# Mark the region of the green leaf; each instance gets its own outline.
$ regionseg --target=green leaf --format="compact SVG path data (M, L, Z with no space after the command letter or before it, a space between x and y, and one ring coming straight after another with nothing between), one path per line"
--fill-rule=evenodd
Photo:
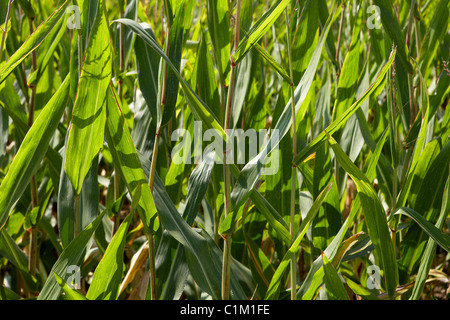
M22 298L14 292L3 285L0 285L0 300L19 300Z
M241 40L238 47L236 51L232 53L231 59L234 63L238 64L254 45L266 34L268 30L274 23L279 17L290 2L289 0L278 0L252 27L249 31L247 35Z
M431 70L430 65L438 50L439 45L442 43L442 39L445 35L449 27L450 19L450 2L444 0L440 0L437 4L434 11L431 21L421 45L419 59L419 65L421 73L423 77L427 77Z
M232 108L230 116L230 125L232 129L237 127L238 122L240 118L243 107L247 97L254 75L253 69L252 67L255 63L255 59L254 55L250 53L246 56L236 68L235 83L235 89L233 93Z
M307 276L297 294L297 298L304 300L312 299L315 295L323 279L323 265L321 257L318 257L313 263ZM357 194L352 206L350 213L337 234L331 243L324 252L330 259L334 260L338 255L341 246L341 243L349 227L351 226L356 215L360 211L361 205L360 198ZM381 152L388 136L388 135L386 130L377 144L374 152L370 159L365 173L369 181L374 181L377 164L380 158Z
M380 8L381 21L384 28L386 32L394 43L397 48L399 55L400 60L408 73L412 73L412 66L409 60L409 54L404 35L401 27L394 11L392 2L388 0L374 0L374 4Z
M41 45L45 38L49 35L53 28L57 25L59 21L65 13L66 8L72 1L66 0L63 4L44 21L23 44L8 60L0 69L0 84L4 81L13 70L32 52Z
M82 294L68 286L67 284L58 274L54 273L53 274L56 279L56 280L61 287L64 292L66 296L66 299L71 300L88 300L87 298L82 295Z
M106 116L106 94L112 75L111 56L108 23L105 14L104 2L102 1L96 17L95 23L91 32L79 83L78 90L72 115L72 119L66 153L65 170L67 175L72 183L76 195L80 194L84 180L91 166L93 160L102 148Z
M364 212L365 221L367 225L369 236L375 248L375 252L381 264L381 268L384 272L386 285L389 296L393 296L398 283L398 271L394 248L390 237L390 233L385 213L382 205L369 180L351 161L332 137L328 136L329 142L335 154L336 158L345 171L350 175L356 186Z
M108 101L106 105L107 111L107 117L105 133L109 148L113 157L114 162L125 182L131 195L134 195L140 184L142 195L139 202L138 212L144 226L144 229L147 235L153 234L159 227L159 223L156 213L156 209L150 189L138 155L136 150L124 117L120 110L120 104L114 91L111 87L108 91Z
M431 265L435 255L437 243L433 238L429 238L425 251L421 260L420 266L417 275L413 290L411 294L410 300L419 300L429 273ZM447 181L444 193L441 210L438 220L436 223L436 228L438 231L442 229L444 223L450 212L450 175ZM447 237L449 236L444 235L444 238Z
M257 51L269 64L287 83L291 84L293 82L292 81L289 75L285 69L260 45L257 42L254 47Z
M429 168L424 174L418 165L421 163L417 160L416 170L418 175L423 177L423 179L417 179L417 185L413 191L415 193L417 189L417 195L410 198L415 199L414 204L411 208L416 212L422 214L424 218L434 225L437 221L441 205L446 178L449 171L448 164L450 161L450 143L446 144L435 158ZM403 246L400 248L401 252L401 257L399 261L399 266L401 273L401 280L404 281L417 268L426 245L427 238L424 230L418 224L414 224L408 228L403 238ZM425 147L424 151L432 151L433 148L428 149ZM398 206L406 206L402 203L398 202ZM415 175L410 172L411 177ZM405 195L410 195L405 192Z
M313 246L311 249L311 253L314 259L319 256L321 251L325 250L339 230L341 226L341 217L339 199L339 194L333 173L332 167L333 167L329 149L324 144L316 153L313 176L313 191L312 196L315 200L320 193L320 191L332 182L334 184L327 199L312 223L311 228L311 237Z
M351 41L349 50L347 53L339 75L336 98L333 110L333 120L335 120L345 112L348 107L352 105L355 95L357 89L358 79L355 75L359 75L359 68L360 46L361 14L363 10L361 6L357 14L357 20L353 26L352 40Z
M213 53L216 67L218 68L219 76L221 80L221 84L225 85L228 74L230 69L229 65L230 55L230 20L228 12L228 4L226 0L207 0L207 21L213 49Z
M317 42L319 31L320 21L319 17L321 6L318 0L307 0L302 10L299 23L295 30L292 41L292 57L293 79L294 85L300 81L301 77L307 68Z
M33 19L35 18L36 14L29 0L18 0L18 4L19 3L21 8L24 12L28 18Z
M262 175L263 165L268 154L274 150L282 139L290 131L292 120L292 114L291 101L285 107L273 130L278 130L277 134L271 136L269 140L261 152L244 166L240 174L231 194L231 199L232 207L238 208L244 203ZM314 79L321 55L321 53L331 25L334 20L336 15L333 13L327 22L320 37L318 44L311 59L309 66L295 90L295 112L298 113L300 108L305 100Z
M135 41L134 49L136 60L139 84L141 90L147 104L147 106L153 119L157 119L157 113L156 109L157 107L158 85L158 71L160 64L160 59L158 53L145 44L145 42L138 36ZM145 24L141 24L147 34L157 42L150 27Z
M25 137L7 173L0 186L0 193L2 196L0 199L0 228L3 227L12 209L22 194L28 187L32 177L38 168L47 150L50 141L55 131L64 112L69 91L69 79L67 76L63 83L39 115Z
M0 230L0 255L8 259L19 271L21 275L24 279L26 285L29 290L34 291L37 289L37 282L35 278L29 273L28 268L28 258L25 252L17 245L12 237L8 233L5 228Z
M273 278L272 278L267 291L265 299L270 300L277 299L279 292L281 284L281 279L283 275L289 264L292 257L298 250L300 246L301 241L306 233L312 221L318 212L328 194L331 189L332 185L331 184L324 189L314 202L311 208L306 216L303 220L297 232L296 236L293 240L291 245L275 272Z
M160 219L167 232L183 246L191 274L200 288L216 299L220 299L221 295L221 285L220 277L222 265L222 258L223 254L215 242L209 236L205 231L200 234L187 223L177 211L166 191L163 183L156 173L153 193L155 201ZM246 296L236 276L233 276L239 273L237 261L232 260L231 269L231 295L236 299L246 299ZM207 152L204 156L203 160L209 164L214 161L214 152ZM145 172L149 172L150 164L150 160L141 158Z
M367 300L380 300L375 296L371 293L371 292L360 285L352 281L351 279L347 278L345 279L347 284L353 292L361 297L362 299Z
M172 63L180 73L181 64L182 48L184 41L184 27L186 11L188 4L188 0L180 0L176 5L174 12L174 18L173 23L170 27L169 43L165 44L169 46L168 57ZM163 113L160 120L158 121L158 125L165 125L173 118L177 101L179 88L179 80L176 74L172 70L168 70L166 82L166 88Z
M128 229L130 225L134 210L132 210L121 224L107 248L103 257L96 268L95 272L92 279L92 282L86 295L86 298L90 300L116 300L118 297L119 289L121 282L124 265L124 261L123 257L126 237ZM140 199L140 192L136 192L134 196ZM137 204L133 198L134 206ZM139 186L136 190L140 190Z
M56 274L66 282L69 279L70 275L67 271L69 266L79 266L80 259L81 259L88 243L92 238L93 234L100 224L107 210L105 210L86 228L67 246L53 266L51 271L38 297L38 300L57 300L62 290L58 283L54 274Z
M160 292L160 298L165 300L168 299L178 299L184 290L185 282L189 274L189 270L185 256L184 247L173 238L168 232L164 232L161 238L160 244L155 258L156 262L157 281L158 285L157 292ZM209 182L214 164L207 155L203 161L195 167L189 179L186 202L183 212L183 219L185 219L188 225L192 225L199 211L200 204L205 195ZM176 250L175 258L170 254L171 250Z
M290 245L292 241L292 238L289 232L289 228L288 226L282 217L272 206L260 193L255 190L253 190L250 196L253 202L257 208L264 216L269 224L276 232L286 245Z
M160 178L156 174L154 188L154 199L157 206L160 219L162 224L170 234L174 238L183 245L186 253L190 272L194 279L201 288L215 299L220 299L221 295L221 281L220 277L222 265L222 252L213 241L209 241L192 229L176 210L168 195ZM236 299L244 299L246 294L243 294L241 286L233 275L233 268L232 266L231 287L232 296ZM210 157L208 161L213 161L214 157Z
M209 81L215 78L215 71L212 57L208 49L208 43L206 37L206 33L202 31L199 46L197 50L197 58L191 78L191 82L193 87L203 101L209 106L211 106L213 112L216 118L219 119L219 123L223 123L222 116L218 87L217 81Z
M336 270L323 252L322 251L322 256L324 272L324 279L326 287L326 291L329 299L332 300L349 300L347 293L341 279Z
M210 108L204 103L192 89L186 81L180 74L177 69L163 51L155 40L141 25L134 21L127 19L118 19L116 22L125 24L135 32L141 39L161 56L167 63L167 64L177 77L183 90L184 96L192 112L197 119L201 120L204 126L208 129L216 129L221 134L225 141L228 141L227 136L225 132L218 122Z
M65 157L66 153L64 148L62 151L62 163L59 174L59 183L57 204L59 236L63 247L66 247L74 238L76 226L75 225L76 216L75 209L75 194L71 183L64 169ZM93 161L90 169L83 184L79 200L80 208L80 213L79 222L80 230L82 230L94 220L98 213L99 194L98 181L98 156ZM69 134L67 131L65 144L67 145L67 141Z
M395 57L396 51L394 50L391 54L389 61L386 63L378 75L375 81L359 99L349 108L334 121L310 143L298 153L295 157L293 162L298 166L303 161L310 155L318 149L327 139L327 132L330 136L343 127L352 114L356 112L367 98L380 86L383 81L386 74L393 62Z
M450 253L450 237L442 232L431 223L425 219L422 215L411 209L406 207L402 207L396 209L391 215L396 215L400 214L405 215L413 219L431 238L445 250Z

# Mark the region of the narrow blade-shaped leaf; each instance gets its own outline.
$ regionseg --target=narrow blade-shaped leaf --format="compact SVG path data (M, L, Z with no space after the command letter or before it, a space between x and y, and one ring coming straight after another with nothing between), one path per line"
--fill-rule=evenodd
M123 266L123 254L127 232L133 216L134 210L133 210L121 224L118 231L116 232L107 249L102 259L98 265L93 276L92 281L86 296L90 300L113 300L117 299L122 278Z
M411 64L409 60L409 54L404 35L401 27L394 11L393 4L390 0L374 0L374 4L377 5L380 11L380 17L384 28L386 32L395 44L397 48L399 53L399 57L406 70L410 73L412 72L412 68Z
M335 154L338 161L343 168L352 178L356 185L361 202L364 211L364 215L368 230L369 236L375 248L375 251L380 260L381 268L384 272L386 285L389 296L393 296L398 283L398 271L394 247L392 243L385 213L381 202L368 179L351 161L332 137L328 136L329 142Z
M68 267L73 265L75 266L79 266L79 261L83 254L88 243L91 239L95 231L100 224L107 210L104 210L91 224L76 237L62 253L54 265L38 297L38 300L57 300L62 290L55 277L54 274L59 275L66 283L70 276L68 272Z
M393 62L395 57L396 49L391 54L389 61L383 67L375 81L359 99L349 108L327 127L325 131L321 132L308 146L303 149L295 156L294 160L294 164L299 165L303 161L310 155L317 150L317 148L327 140L327 133L331 135L341 128L350 117L354 113L357 111L362 104L379 86L383 81L386 74Z
M273 24L283 12L284 10L290 2L289 0L279 0L261 17L249 31L247 35L241 40L238 47L236 51L232 54L231 59L235 64L239 63L242 59L249 51L264 35Z
M291 245L288 251L284 256L281 262L276 270L274 275L270 282L269 287L266 294L266 299L271 300L276 299L278 296L281 284L281 278L288 266L293 255L298 251L301 241L306 233L312 221L318 212L322 204L326 198L328 194L331 189L332 185L331 184L324 189L314 202L313 205L306 216L303 220L300 226L296 236ZM295 290L293 287L291 290Z
M397 208L396 211L391 214L396 215L400 214L405 215L413 219L431 238L445 250L450 253L450 237L441 231L428 221L420 214L413 210L405 207Z
M57 24L64 14L67 7L72 1L66 0L59 8L42 23L24 43L8 60L0 69L0 83L2 83L14 69L16 67L32 52L37 48L50 33Z
M104 2L102 1L98 10L94 26L91 32L79 83L78 90L72 116L72 123L67 146L65 166L65 170L73 186L75 193L79 195L85 178L91 166L92 161L102 148L106 116L106 95L108 86L111 80L112 73L111 58L108 23L104 11Z
M45 155L50 141L65 110L69 89L69 79L67 76L61 86L51 99L35 121L22 142L21 146L0 186L0 222L0 228L3 227L13 207L27 187Z
M208 27L212 43L216 67L218 68L220 78L222 83L225 84L228 73L230 69L228 62L229 62L230 48L230 23L228 13L228 5L227 0L207 0L207 15Z
M132 196L137 192L137 188L140 186L142 194L139 202L138 213L144 225L145 232L149 235L154 233L159 228L159 223L156 214L156 209L150 189L138 155L124 118L119 106L120 104L112 88L108 92L106 132L106 139L115 163L128 188L129 191Z
M56 279L56 280L61 287L64 292L66 296L66 299L71 300L89 300L85 297L80 293L74 289L70 287L69 286L58 274L54 273L53 274Z
M336 270L328 259L324 253L322 253L323 266L324 270L324 276L326 289L329 300L350 300L345 290L345 288Z
M435 254L437 245L436 241L432 237L428 241L417 275L413 290L411 294L410 300L418 300L420 297L430 270L431 265ZM436 226L438 230L442 229L445 221L450 211L450 175L445 187L441 210Z
M307 276L297 293L297 298L304 300L312 299L315 295L323 279L324 274L323 271L323 265L321 257L318 257L313 263ZM340 230L331 243L324 252L327 256L334 261L338 255L342 241L347 231L353 222L356 215L360 210L361 206L360 198L357 194L348 217L343 224ZM386 130L378 143L375 150L368 163L366 173L367 178L372 182L375 177L375 170L384 145L388 136L387 132Z
M271 136L269 140L261 152L244 166L240 174L231 194L231 199L232 207L239 207L244 203L262 175L263 166L266 156L276 148L283 137L289 132L292 121L292 114L291 101L285 107L280 117L273 130L277 130L277 134ZM295 112L297 113L305 99L309 91L316 73L323 47L332 23L335 19L335 10L327 22L319 39L318 44L313 54L309 65L299 84L295 90Z
M136 33L141 39L161 56L167 63L167 64L177 77L180 82L186 100L192 112L196 118L202 121L204 126L208 129L217 129L226 142L228 140L225 132L218 122L210 108L204 103L192 89L186 81L180 74L178 70L162 50L158 43L154 39L141 25L134 21L127 19L120 19L115 21L126 25Z

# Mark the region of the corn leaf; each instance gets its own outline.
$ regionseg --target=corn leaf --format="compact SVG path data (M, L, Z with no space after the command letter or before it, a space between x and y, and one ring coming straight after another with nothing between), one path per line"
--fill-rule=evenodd
M317 137L296 155L293 162L298 166L304 160L310 155L317 150L317 148L326 141L327 134L332 135L341 128L350 117L354 113L358 110L364 101L382 84L384 77L389 69L393 62L395 57L396 51L394 50L391 54L389 61L386 63L378 75L376 79L362 96L349 108L327 127L325 131L321 132Z
M65 167L66 174L72 183L76 195L80 194L84 180L91 166L92 161L102 148L106 116L106 97L108 86L110 82L112 74L111 65L111 57L109 37L104 35L109 35L108 25L105 13L104 2L102 1L98 10L94 26L91 32L79 83L78 90L72 115L72 123L67 145Z
M16 51L0 69L0 85L4 81L15 68L34 50L41 45L44 40L50 33L57 24L64 14L67 7L72 1L66 0L62 5L43 22L23 44L20 49Z
M398 271L394 248L390 237L390 233L385 213L382 205L369 180L351 161L332 137L328 136L329 142L335 154L338 161L343 168L352 178L356 185L361 203L364 211L364 215L368 230L369 236L375 248L375 252L377 255L381 264L381 268L384 272L386 285L389 296L393 296L398 283Z
M437 244L438 242L434 240L434 236L428 240L426 248L419 268L414 286L411 295L410 300L416 300L420 299L421 294L428 276L434 255L436 251ZM444 192L444 196L443 200L440 214L435 226L437 231L441 230L447 217L448 217L450 210L450 178L448 178ZM444 234L443 237L449 237ZM423 219L419 214L420 218L418 219Z
M408 216L413 219L431 238L445 250L450 253L450 237L441 231L428 221L420 214L413 210L405 207L395 209L397 210L391 214L396 215L400 214Z
M177 69L163 51L155 40L141 25L134 21L127 19L118 19L116 22L125 24L137 34L141 39L161 56L167 63L170 68L175 74L179 80L186 100L192 112L197 119L201 120L204 126L209 129L216 129L223 136L225 141L227 136L225 132L218 122L210 108L204 103L192 89L183 77L182 77Z
M85 250L86 246L91 239L94 233L100 224L107 210L105 210L67 246L53 266L51 271L38 297L38 300L57 300L60 295L62 290L54 274L56 274L67 283L70 276L68 269L69 266L78 266L81 258Z
M316 215L331 189L332 185L329 185L324 189L314 202L313 205L306 216L303 220L296 235L295 239L293 239L292 243L288 251L284 256L281 262L276 270L272 279L269 285L265 298L269 300L278 298L281 282L280 280L288 266L292 257L298 250L300 246L301 241L306 233L312 221Z
M68 286L67 284L58 274L54 273L53 274L56 279L56 280L61 287L65 294L65 297L70 300L88 300L87 298L82 295L82 294Z
M228 4L226 0L207 0L207 19L208 27L212 43L214 59L215 59L221 81L224 85L226 83L227 76L230 70L229 62L230 52L230 26L228 10Z
M4 226L9 215L14 206L22 194L28 186L41 161L44 157L51 139L57 127L65 109L69 90L69 81L67 77L61 86L37 118L25 137L17 154L0 186L0 193L2 196L0 199L0 229Z
M320 256L313 263L307 276L297 293L297 298L304 300L313 299L317 290L322 282L324 274L323 271L323 262ZM347 218L341 227L338 233L334 238L330 245L326 249L324 253L334 261L338 255L345 234L352 223L354 218L361 208L361 203L358 193L353 202L352 208ZM375 150L371 157L365 174L370 181L374 181L377 164L380 158L381 152L388 136L388 135L386 130L377 145Z
M156 213L156 209L150 189L138 155L132 140L131 135L125 121L125 119L120 109L120 104L112 88L108 92L108 101L106 105L107 108L106 137L114 162L119 170L126 184L129 191L132 196L137 192L137 188L140 186L142 194L140 198L138 210L139 215L144 225L144 229L148 235L153 234L159 227L159 223Z
M323 264L324 272L324 278L326 289L327 295L330 300L349 300L349 299L341 279L336 270L328 259L324 253L322 253Z
M247 35L241 40L236 51L232 53L231 59L234 63L238 64L255 44L259 41L278 18L282 14L284 10L290 2L289 0L278 0L252 27L249 31Z
M93 276L92 282L86 295L86 298L90 300L117 300L119 289L122 280L123 264L123 258L122 260L127 232L134 212L133 210L121 224L118 231L116 232L105 253L98 265ZM136 192L135 197L140 197L139 192Z
M285 107L273 130L278 130L278 134L272 135L267 143L261 152L244 166L235 185L231 194L231 199L232 207L240 207L247 199L251 190L255 187L262 174L264 161L266 157L279 143L282 138L289 132L292 121L291 101ZM333 13L330 17L321 35L317 46L311 59L309 66L295 90L295 112L297 113L305 99L312 84L319 62L320 56L332 22L333 22L335 14Z

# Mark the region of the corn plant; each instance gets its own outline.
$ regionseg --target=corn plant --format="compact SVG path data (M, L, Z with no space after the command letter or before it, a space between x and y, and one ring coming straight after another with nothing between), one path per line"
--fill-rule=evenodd
M0 0L0 298L7 300L31 299L46 300L198 300L202 299L277 300L392 300L448 299L450 268L450 112L448 107L450 91L450 1L444 0L113 0Z

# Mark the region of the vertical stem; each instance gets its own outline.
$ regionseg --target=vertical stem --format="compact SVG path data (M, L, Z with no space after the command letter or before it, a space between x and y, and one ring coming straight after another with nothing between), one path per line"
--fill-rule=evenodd
M342 4L342 8L340 20L339 30L337 47L336 51L336 55L335 59L338 64L339 64L340 48L341 44L341 40L343 25L344 16L345 8L344 4Z
M151 300L157 300L156 283L156 274L155 259L154 242L153 235L148 235L149 247L149 261ZM149 180L148 184L151 191L153 194L154 178L155 178L159 141L161 132L161 128L160 123L158 123L157 131L155 137L154 145L150 170L149 176ZM167 62L164 62L164 69L163 74L161 91L160 98L160 102L161 118L163 117L165 106L165 100L167 87L167 83L168 69ZM170 31L171 27L168 23L166 33L166 43L165 54L169 57L170 43Z
M29 246L29 262L28 266L29 272L34 277L37 264L37 230L35 226L34 225L31 229L30 243Z
M335 85L336 94L338 93L337 92L341 66L340 65L339 59L340 53L341 41L343 26L345 9L345 5L343 3L342 5L342 9L341 13L339 29L338 40L335 59L336 63L337 63L338 69L336 72ZM336 158L335 157L334 163L335 179L337 186L338 190L339 188L339 164Z
M151 190L152 191L153 191L154 179L156 170L156 166L158 151L159 139L160 133L160 129L158 129L157 133L156 131L154 146L152 156L152 160L150 169L149 180L149 186Z
M410 73L408 79L409 86L409 90L410 110L410 125L411 127L415 119L416 111L415 105L413 77ZM410 41L411 35L414 16L415 0L411 0L410 14L408 28L406 42L408 49L410 49ZM418 43L416 43L416 48L418 45ZM417 29L416 32L417 34Z
M74 231L74 238L76 238L79 234L81 231L81 207L80 196L76 194L74 202L75 210L75 217L74 226L75 224Z
M387 102L389 115L388 117L389 121L389 125L392 160L393 174L392 196L391 209L392 213L395 209L397 204L398 176L399 151L401 147L396 120L397 114L396 114L395 73L395 63L390 67L390 72L387 78ZM395 229L396 231L399 220L400 219L396 217L394 230L391 233L391 240L395 248L396 241L396 234Z
M264 47L267 51L268 45L268 38L267 34L268 33L264 34L263 39ZM268 10L269 12L270 6L269 0L265 0L265 9L266 13Z
M151 300L157 300L156 285L156 274L155 257L154 240L154 236L149 234L148 238L149 244L149 261L150 281L150 286Z
M419 59L420 49L420 30L419 23L417 19L414 19L415 30L416 48L416 58Z
M37 238L38 234L37 232L37 228L34 224L31 229L30 243L29 248L29 270L30 274L35 275L38 257ZM31 92L28 114L28 125L31 129L34 119L34 113L36 92L36 88L34 84L30 86ZM33 176L31 180L30 186L32 205L32 209L38 207L38 198L37 185L35 176ZM32 51L32 73L37 69L37 64L36 51ZM33 22L34 19L30 18L29 17L29 25L30 35L34 33Z
M83 61L82 56L83 58L82 47L82 33L79 29L78 34L78 41L77 39L78 45L78 82L81 76L82 67Z
M8 7L5 19L5 29L3 33L1 42L0 47L0 62L1 62L3 50L5 44L6 38L7 33L8 23L10 12L11 7L14 1L15 0L10 0L8 4Z
M411 3L410 10L410 14L408 27L407 32L406 43L409 50L410 48L410 43L412 28L413 24L414 12L415 4L415 0L412 0Z
M288 10L286 8L285 14L287 37L287 44L289 64L290 75L291 81L290 85L291 99L292 129L293 139L293 155L295 156L297 153L296 121L295 102L295 93L293 79L293 74L292 55L291 44L290 21L288 14ZM292 166L291 186L290 209L290 233L293 238L295 237L295 208L296 186L296 167ZM294 253L291 259L290 264L291 296L291 300L296 300L297 272L296 257L296 253Z
M125 70L124 43L124 25L119 23L119 58L120 62L119 63L118 92L120 103L123 104L123 82L122 75ZM117 201L120 197L121 193L120 186L120 173L117 166L115 166L114 173L114 200ZM114 221L114 232L117 231L120 224L120 208L119 211L116 215ZM120 7L119 18L124 18L124 5L123 1L120 1Z
M221 294L223 300L228 300L230 297L230 275L231 253L231 235L224 235L224 246L222 266L222 290ZM230 170L227 164L227 156L229 151L228 149L229 145L227 144L225 153L223 158L224 168L224 209L224 217L226 218L231 211L231 179ZM231 60L230 62L231 66L230 83L227 98L227 103L225 112L224 129L226 131L230 128L231 110L235 86L236 66L235 62ZM240 28L240 18L241 0L237 0L236 9L234 43L234 50L237 50L240 38L239 34Z
M415 102L414 91L413 76L414 75L410 74L408 76L409 91L410 111L410 126L412 126L415 120L416 114Z

